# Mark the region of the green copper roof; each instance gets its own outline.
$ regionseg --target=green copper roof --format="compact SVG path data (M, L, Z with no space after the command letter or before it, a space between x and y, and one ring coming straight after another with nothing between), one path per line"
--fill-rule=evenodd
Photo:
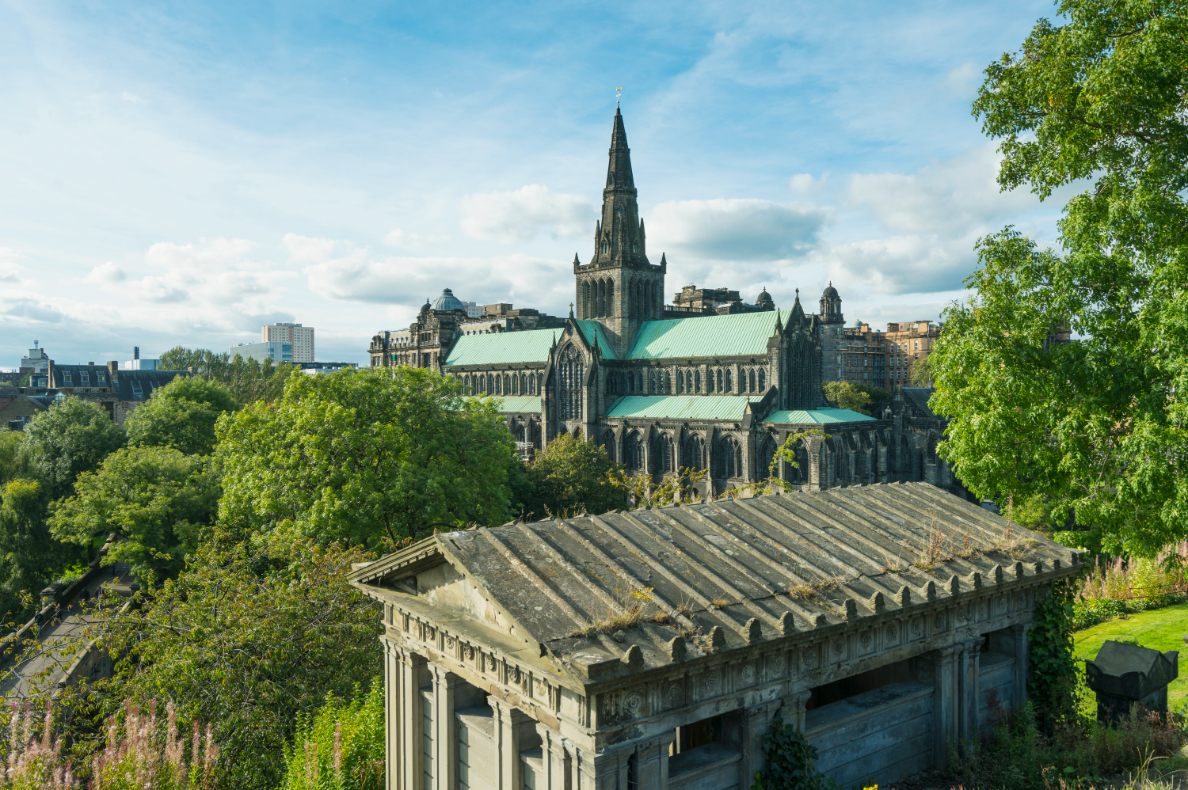
M555 339L559 341L564 329L552 329L465 335L459 338L451 350L445 364L452 366L545 362Z
M874 421L876 418L849 409L834 409L830 409L778 411L772 413L765 418L764 422L769 423L804 424L823 424Z
M765 311L753 313L650 321L643 324L626 358L631 359L652 359L731 356L742 355L764 355L767 351L767 342L774 333L777 316L781 323L788 321L789 311Z
M493 397L494 401L498 410L503 413L541 413L541 397L537 395L528 395L526 396L515 396Z
M596 336L603 359L617 359L617 355L613 344L606 333L605 327L600 322L589 320L575 320L587 343L593 346Z
M743 396L717 396L677 395L673 396L625 396L613 403L607 413L607 417L630 418L729 420L742 420L749 398Z

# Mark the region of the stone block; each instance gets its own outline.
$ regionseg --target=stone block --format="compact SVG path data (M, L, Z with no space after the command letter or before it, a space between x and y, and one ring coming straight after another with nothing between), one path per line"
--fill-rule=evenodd
M1107 640L1094 659L1086 661L1086 683L1097 695L1099 721L1115 721L1127 715L1134 704L1141 704L1149 710L1167 713L1167 685L1178 676L1178 651L1159 652L1153 649Z

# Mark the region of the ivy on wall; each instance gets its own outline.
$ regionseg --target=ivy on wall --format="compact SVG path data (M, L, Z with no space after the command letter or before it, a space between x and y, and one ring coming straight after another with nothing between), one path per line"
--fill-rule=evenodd
M1077 666L1074 656L1073 625L1073 605L1077 587L1076 578L1055 581L1045 593L1038 594L1031 628L1029 632L1030 661L1028 679L1028 695L1035 705L1042 724L1048 728L1074 712Z
M808 743L805 734L786 722L777 714L768 731L763 737L762 747L766 756L766 767L762 773L757 772L751 790L835 790L838 785L815 768L815 761L818 756L816 749Z

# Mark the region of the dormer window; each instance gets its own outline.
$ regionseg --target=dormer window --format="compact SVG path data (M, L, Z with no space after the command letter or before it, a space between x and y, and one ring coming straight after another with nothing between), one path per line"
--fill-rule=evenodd
M85 386L89 386L89 372L84 370L80 372L81 384Z
M67 370L68 371L64 371L64 384L67 386L72 386L72 376L71 371Z
M134 397L138 399L142 397L143 393L141 385L139 381L134 380L131 382L131 386L132 392Z

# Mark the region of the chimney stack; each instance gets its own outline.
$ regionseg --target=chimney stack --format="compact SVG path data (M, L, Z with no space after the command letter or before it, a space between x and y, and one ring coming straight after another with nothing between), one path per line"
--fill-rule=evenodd
M139 360L139 347L137 346L135 347L134 348L134 360Z

